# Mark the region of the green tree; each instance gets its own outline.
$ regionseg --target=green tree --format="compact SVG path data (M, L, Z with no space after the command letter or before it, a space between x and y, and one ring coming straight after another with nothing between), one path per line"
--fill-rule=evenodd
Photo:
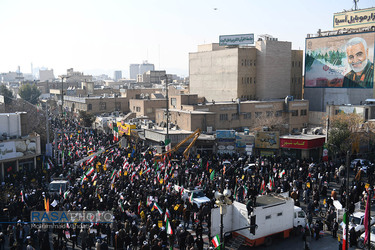
M22 85L19 89L19 94L21 98L35 105L38 101L39 96L41 95L41 92L34 83L33 85L29 84L30 83Z
M354 113L348 114L340 113L330 118L330 127L328 133L328 139L327 144L328 150L335 154L340 153L338 154L343 154L349 150L351 151L353 147L353 143L358 143L359 139L360 141L364 135L361 131L361 126L364 122L362 117L359 115Z
M6 105L11 103L13 98L13 94L11 90L8 89L5 85L1 85L0 88L0 95L3 95L4 97L4 101Z
M95 117L93 114L88 113L84 111L79 111L79 119L81 123L84 127L91 127L93 122L94 122L96 118Z

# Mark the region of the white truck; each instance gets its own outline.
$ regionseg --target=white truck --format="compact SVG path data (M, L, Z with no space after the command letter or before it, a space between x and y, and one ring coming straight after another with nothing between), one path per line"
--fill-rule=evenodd
M287 238L293 230L299 230L306 226L306 214L300 207L294 206L294 202L293 199L276 194L272 195L257 196L256 204L253 208L253 210L249 216L246 205L235 201L232 205L226 205L226 212L223 216L223 234L231 232L233 237L239 236L239 235L245 238L245 242L243 244L250 246L256 246L264 244L271 245L273 238L278 237ZM220 215L220 208L214 208L211 212L211 235L220 235L220 228L221 224ZM249 229L236 230L250 226L250 217L255 215L255 223L257 227L255 230L255 234L252 234Z

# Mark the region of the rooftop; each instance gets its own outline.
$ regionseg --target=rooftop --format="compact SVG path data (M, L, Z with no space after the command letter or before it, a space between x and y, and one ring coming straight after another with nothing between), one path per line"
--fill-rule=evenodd
M286 198L282 197L283 196L268 195L264 195L262 196L258 196L256 200L256 207L261 207L271 205L273 205L285 203Z

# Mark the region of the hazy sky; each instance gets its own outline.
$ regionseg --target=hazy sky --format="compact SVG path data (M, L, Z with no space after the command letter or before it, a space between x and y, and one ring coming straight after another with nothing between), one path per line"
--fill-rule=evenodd
M291 41L294 49L304 49L305 38L307 33L316 33L319 28L323 31L333 29L333 13L351 9L354 5L352 0L237 0L233 1L223 0L76 0L0 0L0 72L16 71L19 65L23 73L31 73L31 63L36 67L44 67L53 68L56 76L66 73L66 69L73 68L86 74L96 74L103 73L113 77L113 70L122 70L125 77L129 76L129 64L140 63L144 60L154 64L156 69L166 69L168 73L188 76L188 52L196 52L199 44L218 42L220 35L255 33L255 39L262 34L268 34L282 41ZM375 0L359 0L359 8L367 8L375 6Z

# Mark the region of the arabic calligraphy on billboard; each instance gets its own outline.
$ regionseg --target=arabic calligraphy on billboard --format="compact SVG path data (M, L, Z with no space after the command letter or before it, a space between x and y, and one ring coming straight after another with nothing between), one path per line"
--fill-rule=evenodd
M255 136L255 147L258 148L278 149L279 147L279 132L275 131L274 132L270 131L260 131L262 132L257 132Z
M325 138L323 137L315 139L312 140L298 139L280 138L280 147L283 148L303 149L310 149L320 147L322 147L325 141Z
M238 45L245 44L254 44L254 34L240 34L238 35L223 35L219 36L219 45L222 46Z
M374 74L374 48L375 32L369 32L365 33L359 33L346 35L322 37L310 38L306 38L305 73L305 88L373 88Z
M375 8L369 8L367 9L358 10L354 11L346 12L335 13L333 19L333 24L334 30L336 30L346 28L346 29L353 28L361 28L375 25Z

